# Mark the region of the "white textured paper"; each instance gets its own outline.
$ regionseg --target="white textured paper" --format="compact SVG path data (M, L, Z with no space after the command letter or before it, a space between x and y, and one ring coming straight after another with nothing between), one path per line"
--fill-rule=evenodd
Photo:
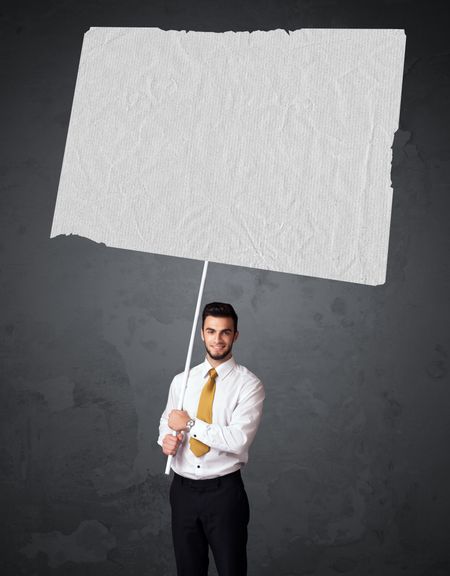
M166 31L153 28L92 28L85 34L51 235L76 234L110 246L155 253L375 285L385 282L392 196L390 175L393 137L398 125L406 34L401 30L303 29L288 33L284 31L223 33Z

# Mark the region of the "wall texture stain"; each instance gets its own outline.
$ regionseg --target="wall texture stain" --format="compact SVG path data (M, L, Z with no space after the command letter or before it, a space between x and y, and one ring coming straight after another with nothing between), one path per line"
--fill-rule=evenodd
M83 521L79 526L75 532L65 535L58 532L42 533L33 533L31 536L32 541L20 551L28 557L32 558L39 552L43 552L48 558L48 564L52 569L66 562L87 562L91 563L105 561L107 557L107 553L116 546L116 540L101 523L95 521Z
M169 480L163 475L165 460L156 441L159 421L172 377L183 370L202 266L198 261L112 249L75 236L49 238L83 34L91 26L158 26L162 28L218 31L313 27L406 28L407 44L400 125L394 139L391 179L394 188L387 282L376 288L210 263L203 301L231 301L239 313L240 338L235 347L236 360L263 378L267 394L263 421L243 473L251 504L249 540L249 576L339 576L447 576L450 572L450 465L448 457L450 389L448 352L450 271L448 264L450 198L449 99L449 34L445 2L313 2L298 0L239 3L183 2L74 2L17 3L5 1L0 16L2 70L0 118L0 401L1 575L10 576L167 576L175 574L170 525ZM194 345L194 364L204 359L199 338Z

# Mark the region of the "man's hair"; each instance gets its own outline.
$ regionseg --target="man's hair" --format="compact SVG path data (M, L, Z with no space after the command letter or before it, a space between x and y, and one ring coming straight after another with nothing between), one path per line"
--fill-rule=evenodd
M238 322L238 317L232 305L227 303L213 302L206 305L205 306L202 313L202 327L203 329L205 319L207 316L222 317L232 317L234 324L234 330L236 333Z

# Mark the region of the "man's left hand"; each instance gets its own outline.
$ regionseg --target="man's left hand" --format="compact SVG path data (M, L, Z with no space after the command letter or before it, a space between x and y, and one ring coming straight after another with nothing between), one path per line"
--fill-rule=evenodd
M168 421L168 425L172 430L179 431L185 430L187 423L191 419L189 415L186 411L182 410L172 410L169 415Z

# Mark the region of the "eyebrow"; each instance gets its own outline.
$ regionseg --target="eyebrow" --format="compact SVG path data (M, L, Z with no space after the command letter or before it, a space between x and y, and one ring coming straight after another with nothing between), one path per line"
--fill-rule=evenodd
M216 330L212 328L209 327L205 329L207 331L216 332ZM225 329L221 330L221 332L230 332L233 330L229 329Z

